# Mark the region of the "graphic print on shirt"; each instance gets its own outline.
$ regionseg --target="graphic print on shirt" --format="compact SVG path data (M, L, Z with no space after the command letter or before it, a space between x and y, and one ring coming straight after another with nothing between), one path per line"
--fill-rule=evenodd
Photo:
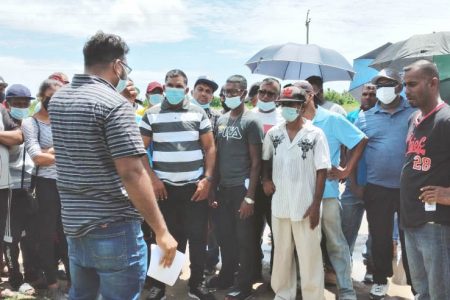
M311 142L309 139L305 138L306 139L301 139L297 144L302 150L302 159L304 160L306 159L306 155L309 150L313 149L314 145L314 142Z
M222 125L221 127L220 125L219 131L221 131L222 137L226 138L227 140L231 138L232 139L242 140L242 135L238 126L228 126L223 129Z
M406 155L413 154L417 154L413 158L413 162L412 169L419 171L428 171L431 167L431 159L425 156L426 154L426 143L428 137L424 136L420 138L416 138L411 132L407 139L407 148Z
M278 146L279 145L281 144L285 137L284 135L279 135L275 136L271 135L270 136L274 149L274 155L276 155L276 150Z

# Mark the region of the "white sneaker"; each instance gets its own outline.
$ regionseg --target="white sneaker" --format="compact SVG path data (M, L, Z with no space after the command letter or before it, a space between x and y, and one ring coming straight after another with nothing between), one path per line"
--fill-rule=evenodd
M369 298L375 300L382 300L386 296L388 289L388 284L373 284L373 285L370 291Z

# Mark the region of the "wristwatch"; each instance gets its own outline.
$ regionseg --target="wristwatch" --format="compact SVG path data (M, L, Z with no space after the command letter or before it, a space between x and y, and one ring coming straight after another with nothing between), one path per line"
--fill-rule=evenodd
M245 197L244 200L246 203L251 205L255 203L256 202L252 199L248 197Z
M205 178L208 182L212 182L213 181L213 177L211 176L204 176L204 180Z

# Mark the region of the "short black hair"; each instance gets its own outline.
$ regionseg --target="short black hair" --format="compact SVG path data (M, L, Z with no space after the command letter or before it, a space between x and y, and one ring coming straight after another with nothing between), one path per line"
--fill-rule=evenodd
M421 59L405 67L403 70L405 73L415 68L419 69L422 73L424 75L430 78L431 78L435 77L439 79L439 72L437 67L436 64L430 61L423 59Z
M244 90L248 89L247 88L247 81L244 76L240 75L232 75L225 81L228 83L237 83L239 84L241 89Z
M99 31L85 43L83 50L84 58L84 63L86 67L97 65L104 65L108 64L116 59L123 59L128 52L129 52L129 48L125 42L120 36L113 34L109 34Z
M270 77L266 78L261 82L261 86L263 84L268 84L277 85L278 87L278 92L281 92L281 85L279 81L276 78Z
M165 77L165 81L166 83L168 79L171 78L180 76L183 77L185 85L189 84L188 83L188 79L185 73L181 70L177 69L173 69L173 70L168 71Z
M248 97L252 98L258 93L261 83L262 82L257 82L253 84L252 84L250 88L248 93Z
M311 76L306 79L310 84L315 85L319 87L322 87L323 85L323 79L321 77L317 76L313 75L315 76Z

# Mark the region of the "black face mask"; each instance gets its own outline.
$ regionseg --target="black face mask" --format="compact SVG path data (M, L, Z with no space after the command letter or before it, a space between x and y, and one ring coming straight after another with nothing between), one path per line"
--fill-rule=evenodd
M42 107L44 107L47 112L48 110L48 106L51 98L49 97L48 97L43 101L42 102Z
M5 99L5 93L3 92L1 93L0 94L0 103L4 103L3 102Z

